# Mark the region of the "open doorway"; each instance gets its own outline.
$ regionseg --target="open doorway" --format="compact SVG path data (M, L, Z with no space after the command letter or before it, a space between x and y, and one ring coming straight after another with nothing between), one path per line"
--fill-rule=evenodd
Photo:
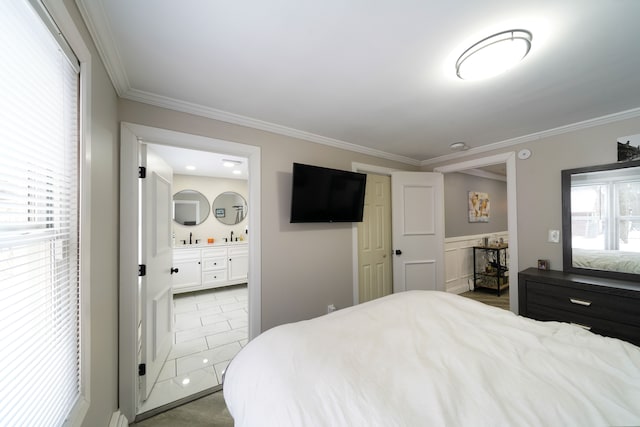
M120 240L121 244L120 273L120 345L119 392L121 413L132 421L146 409L143 404L144 400L139 384L146 373L139 352L141 311L144 304L140 299L143 292L139 280L140 241L143 227L138 208L142 187L139 183L139 170L142 146L153 145L193 150L209 153L220 153L237 158L246 159L248 167L247 192L247 205L252 208L246 227L253 235L244 243L248 250L244 255L233 252L241 261L240 266L244 265L247 298L248 316L248 339L256 337L260 330L260 192L260 149L257 147L128 123L123 123L121 127L121 221ZM214 282L221 279L217 277L216 256L202 258L199 262L211 263L211 277L207 276L207 281ZM230 273L228 268L222 277L226 284L236 278L237 272L244 269L236 268ZM191 243L203 243L211 237L207 231L204 236L190 235ZM183 403L190 398L177 398L171 406ZM190 283L183 283L183 290L193 290ZM167 275L176 268L169 264L166 269ZM231 250L225 247L224 261ZM216 207L211 206L211 215L215 216ZM244 236L243 230L236 230L237 235ZM205 278L205 272L201 269L200 279ZM220 217L226 208L220 207ZM176 236L178 241L188 238ZM215 387L206 391L216 391ZM229 214L235 217L235 211ZM234 250L241 249L234 246Z
M503 304L504 308L509 307L511 311L517 312L517 277L518 253L516 197L515 153L511 152L488 157L466 161L437 168L433 171L444 173L460 172L485 169L484 173L495 173L503 168L506 180L507 230L506 237L508 254L503 261L506 266L509 281L508 304ZM473 246L483 246L483 243L476 242L463 244L464 255L457 257L462 260L449 262L449 266L460 268L460 262L466 265L464 269L468 279L473 280ZM505 251L496 252L498 257L504 256ZM460 275L460 273L448 271L450 276ZM499 238L498 233L491 233ZM496 285L501 286L499 280ZM473 236L476 241L477 236Z
M165 409L215 390L221 385L223 372L230 361L248 341L248 216L252 212L248 208L248 160L243 157L144 142L148 165L151 157L166 165L171 174L172 211L170 252L172 257L170 279L172 307L171 349L163 358L158 374L153 377L147 361L146 380L151 383L138 408L137 419L145 418ZM144 314L141 318L141 332L148 330ZM147 263L147 274L152 273ZM153 173L147 166L147 175ZM143 224L149 218L141 218ZM158 237L151 236L152 241Z

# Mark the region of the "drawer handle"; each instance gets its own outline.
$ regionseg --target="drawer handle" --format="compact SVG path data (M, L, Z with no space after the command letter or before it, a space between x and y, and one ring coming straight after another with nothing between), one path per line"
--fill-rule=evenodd
M588 331L592 330L591 329L591 326L584 325L577 323L575 323L571 322L571 325L577 326Z
M585 306L589 306L593 303L590 301L583 300L572 298L570 298L570 302L574 304Z

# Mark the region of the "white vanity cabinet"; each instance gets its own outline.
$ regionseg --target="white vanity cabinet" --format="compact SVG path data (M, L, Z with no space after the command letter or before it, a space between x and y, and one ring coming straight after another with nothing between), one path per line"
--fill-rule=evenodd
M201 251L198 249L173 249L173 268L179 271L172 273L172 284L174 293L179 292L182 290L190 290L201 285Z
M204 246L199 248L193 247L177 247L173 249L173 267L178 268L178 272L172 275L173 285L173 293L189 292L226 286L247 282L248 262L248 243L234 243L226 245Z
M229 276L229 280L235 283L241 283L247 280L248 268L248 244L233 244L228 249L229 269L228 267Z
M227 259L227 247L222 247L220 248L210 248L202 249L202 285L203 289L216 287L225 285L227 281L227 272L228 268Z

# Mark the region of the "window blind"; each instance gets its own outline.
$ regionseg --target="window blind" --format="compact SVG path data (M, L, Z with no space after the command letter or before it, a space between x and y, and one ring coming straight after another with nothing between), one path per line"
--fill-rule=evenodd
M79 226L79 124L79 79L77 63L65 53L41 16L41 12L24 0L3 0L0 4L0 54L0 211L0 426L58 426L64 423L80 395L80 347Z

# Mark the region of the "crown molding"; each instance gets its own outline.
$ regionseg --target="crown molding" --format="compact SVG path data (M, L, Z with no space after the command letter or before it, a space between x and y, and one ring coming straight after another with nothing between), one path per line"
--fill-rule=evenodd
M269 132L350 151L373 156L416 166L421 165L419 160L398 155L319 135L272 123L200 105L134 89L130 89L121 96L130 100L199 116Z
M116 47L115 39L111 30L107 16L103 6L102 1L88 0L75 0L81 15L93 40L97 50L118 95L122 97L123 94L130 90L130 85L119 52Z
M465 158L472 155L509 147L524 143L536 141L549 137L589 128L628 119L640 117L640 108L635 108L620 112L562 126L547 130L526 135L474 148L461 152L449 154L425 160L419 163L422 167L454 159Z

